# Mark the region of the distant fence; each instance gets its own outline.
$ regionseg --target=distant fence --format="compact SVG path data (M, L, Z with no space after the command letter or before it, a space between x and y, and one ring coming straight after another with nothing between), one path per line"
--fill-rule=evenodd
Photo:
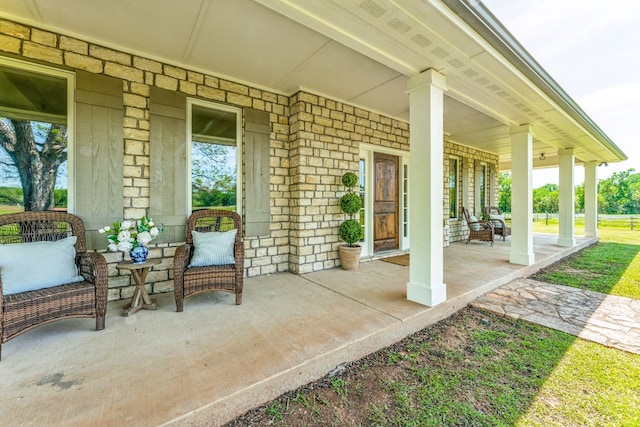
M598 215L598 225L603 227L607 227L628 228L632 230L636 229L640 229L640 216L624 215Z
M606 227L625 228L633 230L636 229L640 229L640 216L636 215L616 215L598 214L598 227ZM533 213L533 222L545 222L546 224L558 222L559 213ZM575 214L575 220L576 224L584 225L584 214Z

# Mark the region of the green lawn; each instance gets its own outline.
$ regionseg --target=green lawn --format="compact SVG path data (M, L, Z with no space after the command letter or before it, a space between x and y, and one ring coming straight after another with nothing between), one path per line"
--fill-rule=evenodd
M555 361L556 367L538 391L535 399L526 412L521 416L516 425L523 426L640 426L640 355L635 355L579 339L576 339L561 358Z
M0 205L0 214L4 214L15 213L24 211L24 208L20 206L10 205Z
M604 293L640 299L640 229L631 230L619 227L600 227L598 231L600 243L582 251L577 255L561 261L550 269L545 269L536 274L535 278L542 281L596 291ZM550 222L549 226L542 222L534 222L534 232L558 233L558 224ZM583 228L576 224L576 235L583 233Z

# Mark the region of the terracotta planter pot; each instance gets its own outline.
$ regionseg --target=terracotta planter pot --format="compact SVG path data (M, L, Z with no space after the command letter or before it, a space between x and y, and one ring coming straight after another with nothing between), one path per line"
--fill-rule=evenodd
M359 265L360 258L361 252L361 246L356 246L350 247L342 244L339 248L339 254L340 256L342 269L347 270L353 270L358 269Z

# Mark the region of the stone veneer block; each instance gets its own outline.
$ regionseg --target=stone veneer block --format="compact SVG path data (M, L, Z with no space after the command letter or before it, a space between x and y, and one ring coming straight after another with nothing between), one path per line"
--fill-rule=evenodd
M79 54L72 52L64 52L64 62L67 66L78 69L94 73L103 73L103 63L101 60L84 55Z
M95 45L90 45L89 52L90 55L96 58L126 66L131 66L132 62L131 55L126 53L117 51L103 47Z
M82 55L88 55L88 48L89 44L85 42L70 37L64 36L60 36L60 41L59 45L60 49L65 50L63 51L68 51Z
M52 47L56 47L57 43L57 37L55 34L45 31L40 30L33 28L31 35L31 41L40 44Z
M17 54L20 54L21 43L20 39L15 38L10 36L7 36L0 34L0 50L6 52Z
M143 71L132 67L126 66L111 62L106 62L105 64L104 73L107 75L120 78L126 80L142 83L144 75Z
M24 40L29 40L31 32L29 28L23 25L4 20L0 20L0 34L5 34L9 36Z
M55 48L45 46L31 42L25 41L23 44L23 55L26 57L40 60L52 63L59 64L63 64L63 59L62 50Z

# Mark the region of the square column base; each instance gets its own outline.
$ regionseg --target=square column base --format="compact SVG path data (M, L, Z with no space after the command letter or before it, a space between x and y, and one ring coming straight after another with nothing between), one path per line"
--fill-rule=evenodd
M566 247L574 247L576 243L575 238L558 238L557 243L559 246Z
M431 286L412 282L407 282L407 299L429 307L432 307L446 301L446 284L443 283L435 286Z
M523 265L528 266L534 264L535 260L535 254L533 253L511 253L510 256L510 263L519 265Z

